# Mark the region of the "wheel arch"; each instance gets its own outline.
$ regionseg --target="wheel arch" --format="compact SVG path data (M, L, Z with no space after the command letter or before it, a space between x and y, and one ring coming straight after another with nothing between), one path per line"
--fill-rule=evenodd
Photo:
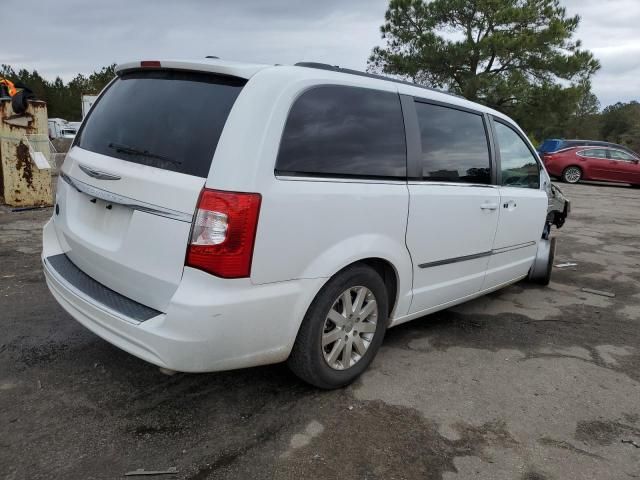
M334 276L343 271L356 265L363 264L369 266L381 276L386 288L388 296L388 305L389 309L388 314L390 320L398 303L398 289L399 279L397 270L393 264L388 260L380 257L370 257L355 261L344 267L338 272Z
M346 238L332 245L310 261L301 273L299 278L325 278L322 286L313 296L314 298L325 284L338 273L358 263L366 264L378 272L390 289L389 298L389 303L393 305L389 317L407 314L411 301L411 294L413 279L413 269L411 257L404 242L386 235L372 234L365 234Z
M344 271L358 265L365 265L371 268L380 275L385 285L388 295L388 322L390 323L395 314L400 303L401 289L401 278L398 269L390 259L379 256L370 256L352 260L338 268L334 273L328 276L312 297L307 309L328 283L330 281L339 274Z

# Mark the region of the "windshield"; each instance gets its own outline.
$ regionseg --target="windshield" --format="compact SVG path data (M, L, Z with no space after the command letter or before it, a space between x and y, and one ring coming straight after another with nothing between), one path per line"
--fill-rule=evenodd
M126 73L120 76L95 103L81 130L77 144L80 148L128 161L202 177L207 177L216 147L229 113L246 80L196 72L155 70Z

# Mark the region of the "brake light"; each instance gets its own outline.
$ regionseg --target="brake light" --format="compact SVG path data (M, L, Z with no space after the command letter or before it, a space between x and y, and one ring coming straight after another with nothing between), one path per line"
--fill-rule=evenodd
M160 68L161 66L161 62L159 61L141 61L140 66L143 68Z
M222 278L241 278L250 276L252 258L261 201L261 194L230 192L204 189L200 196L187 252L186 265L200 269Z

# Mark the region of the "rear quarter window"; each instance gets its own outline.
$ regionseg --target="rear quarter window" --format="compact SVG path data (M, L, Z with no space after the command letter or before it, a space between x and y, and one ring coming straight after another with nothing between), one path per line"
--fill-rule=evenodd
M93 106L76 142L80 148L128 161L201 177L207 177L217 144L230 111L246 80L197 72L162 70L124 73L115 80Z
M404 127L399 95L394 93L355 87L326 85L313 88L303 93L293 104L284 128L276 164L276 174L373 178L406 178L406 151Z

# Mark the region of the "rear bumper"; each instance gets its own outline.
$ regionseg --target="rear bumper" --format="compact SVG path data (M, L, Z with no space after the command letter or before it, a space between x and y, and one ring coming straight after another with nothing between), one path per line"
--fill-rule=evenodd
M181 283L165 311L152 318L141 322L105 306L76 288L59 274L46 258L63 253L56 237L53 224L49 222L43 231L43 267L47 284L53 296L64 309L81 324L110 343L146 361L161 367L184 372L201 372L226 370L279 362L288 357L306 309L325 279L308 279L253 286L249 279L227 280L217 278L195 269L185 268Z

